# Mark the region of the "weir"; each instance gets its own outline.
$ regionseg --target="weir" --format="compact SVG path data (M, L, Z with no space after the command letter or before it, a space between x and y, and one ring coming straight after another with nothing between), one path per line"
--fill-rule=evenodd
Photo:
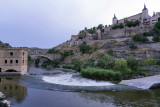
M119 83L121 84L131 86L132 86L143 89L147 89L160 88L160 75L154 75L156 76L152 76L143 78L128 80L124 80Z

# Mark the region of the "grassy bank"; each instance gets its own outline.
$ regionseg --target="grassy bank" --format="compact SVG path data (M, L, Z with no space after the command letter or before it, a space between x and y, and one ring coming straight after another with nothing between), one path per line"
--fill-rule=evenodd
M121 80L122 78L122 73L118 71L110 70L103 69L97 68L86 68L81 70L81 75L84 77L93 79L102 80Z

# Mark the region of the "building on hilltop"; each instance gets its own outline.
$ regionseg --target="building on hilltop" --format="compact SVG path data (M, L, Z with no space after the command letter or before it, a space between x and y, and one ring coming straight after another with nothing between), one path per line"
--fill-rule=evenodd
M147 9L145 4L144 3L144 7L141 13L128 17L127 17L123 19L118 20L118 19L114 13L114 16L112 20L112 24L114 25L115 24L125 23L127 21L134 21L138 20L140 22L142 23L140 24L147 25L155 24L158 20L158 19L160 16L160 12L155 13L154 11L152 18L149 14L148 16L148 9Z
M20 74L22 75L27 74L28 68L28 53L27 49L23 48L10 48L6 49L0 49L0 74L4 75L7 74L7 75L10 74Z

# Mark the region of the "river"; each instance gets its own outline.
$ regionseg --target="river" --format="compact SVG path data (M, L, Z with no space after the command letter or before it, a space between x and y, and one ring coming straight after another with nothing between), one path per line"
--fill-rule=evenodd
M12 107L138 107L159 107L160 105L160 91L159 89L151 90L143 90L133 87L126 86L124 85L120 85L110 82L102 81L98 81L82 78L79 73L78 73L74 71L63 70L57 69L49 71L44 69L31 67L29 70L29 73L35 73L38 75L18 77L1 77L0 80L0 91L4 93L6 95L7 99L8 100L12 101Z

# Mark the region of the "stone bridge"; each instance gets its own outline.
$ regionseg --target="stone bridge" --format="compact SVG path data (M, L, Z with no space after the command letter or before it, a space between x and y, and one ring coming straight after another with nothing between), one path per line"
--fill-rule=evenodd
M31 55L30 54L31 58L35 59L39 57L41 57L51 60L60 59L61 58L61 54L37 54L35 55Z

